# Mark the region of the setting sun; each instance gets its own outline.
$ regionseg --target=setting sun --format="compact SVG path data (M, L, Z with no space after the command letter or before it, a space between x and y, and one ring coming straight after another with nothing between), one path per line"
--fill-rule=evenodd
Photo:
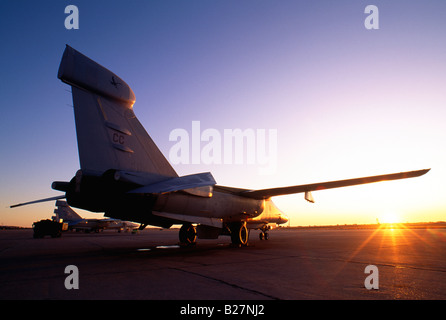
M397 213L393 212L384 212L379 218L379 222L382 223L392 224L395 223L401 223L401 218Z

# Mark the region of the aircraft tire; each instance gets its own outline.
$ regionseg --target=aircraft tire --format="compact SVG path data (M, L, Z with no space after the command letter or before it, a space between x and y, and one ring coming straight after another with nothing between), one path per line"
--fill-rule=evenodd
M249 233L245 223L241 223L241 224L234 225L231 229L231 236L232 244L237 245L246 246L248 242Z
M185 224L180 228L179 235L179 239L181 244L188 245L194 245L196 242L197 236L197 232L195 227L191 224Z

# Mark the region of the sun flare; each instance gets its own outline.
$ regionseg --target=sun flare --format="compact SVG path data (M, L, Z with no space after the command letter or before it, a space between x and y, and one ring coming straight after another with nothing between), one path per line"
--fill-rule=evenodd
M397 213L393 212L385 212L380 216L379 221L382 223L390 224L401 223L401 218Z

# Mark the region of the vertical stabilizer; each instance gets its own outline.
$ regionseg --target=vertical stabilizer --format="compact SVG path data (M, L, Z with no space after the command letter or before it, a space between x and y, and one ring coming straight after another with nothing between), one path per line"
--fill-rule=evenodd
M63 219L65 221L76 221L84 219L80 216L70 207L69 206L66 201L61 201L57 200L56 203L57 209L53 210L55 211L53 212L57 214L59 219Z
M58 74L58 78L72 86L72 93L81 170L99 175L110 169L151 174L157 176L178 177L176 173L137 119L133 111L133 106L135 99L132 89L120 78L110 71L67 45L63 55Z

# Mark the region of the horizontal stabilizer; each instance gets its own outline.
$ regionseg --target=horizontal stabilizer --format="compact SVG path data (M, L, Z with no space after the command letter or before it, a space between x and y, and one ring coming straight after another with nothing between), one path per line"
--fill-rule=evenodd
M67 196L63 195L61 196L59 196L42 199L19 204L11 205L10 208L14 208L16 207L28 205L42 202L51 201L62 199L63 199Z
M397 173L366 177L351 179L327 182L285 187L257 190L251 190L238 193L241 196L256 199L266 199L275 196L306 192L322 190L357 185L372 183L376 182L403 179L421 176L428 172L430 169L429 169Z
M151 184L130 191L127 193L164 193L182 190L215 185L216 183L211 173L207 172L208 173L202 173L172 178L159 182Z
M67 45L58 71L58 78L67 84L81 88L112 99L120 101L129 107L132 107L135 102L135 96L132 90L120 77L74 49Z

